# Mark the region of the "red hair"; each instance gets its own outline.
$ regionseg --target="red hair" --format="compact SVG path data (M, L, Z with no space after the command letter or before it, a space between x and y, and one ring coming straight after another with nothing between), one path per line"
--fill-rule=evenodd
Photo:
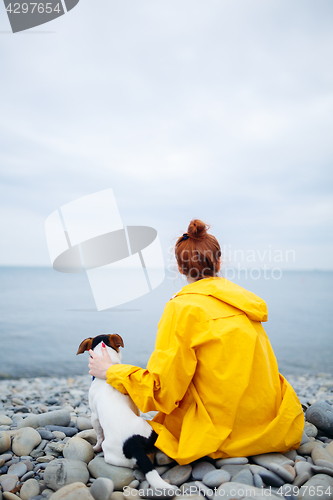
M217 274L218 261L221 255L221 251L219 243L213 235L207 233L209 226L199 219L193 219L189 224L187 232L177 240L175 247L175 254L177 262L183 274L193 279L200 279L213 276Z

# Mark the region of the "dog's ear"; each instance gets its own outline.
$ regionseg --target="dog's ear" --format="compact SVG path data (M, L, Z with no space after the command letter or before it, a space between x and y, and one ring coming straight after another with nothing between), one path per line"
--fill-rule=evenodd
M76 354L80 354L91 349L92 347L93 338L91 337L82 341L80 345Z
M109 334L109 339L110 345L114 347L115 348L118 353L119 351L119 347L124 347L123 339L122 339L120 335L116 334Z

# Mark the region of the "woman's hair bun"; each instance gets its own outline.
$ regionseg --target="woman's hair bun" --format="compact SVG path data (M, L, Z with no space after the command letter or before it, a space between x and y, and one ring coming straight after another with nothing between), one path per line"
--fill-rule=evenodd
M207 231L208 231L209 227L207 224L202 221L198 219L193 219L190 223L188 227L187 233L192 237L196 238L200 238L206 235Z

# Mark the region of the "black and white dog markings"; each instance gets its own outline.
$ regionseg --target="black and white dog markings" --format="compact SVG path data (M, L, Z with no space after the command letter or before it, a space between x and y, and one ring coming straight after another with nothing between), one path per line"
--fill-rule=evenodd
M129 395L123 394L102 379L94 378L89 391L89 405L92 413L91 417L92 425L97 435L97 442L93 450L97 452L103 450L105 461L109 464L133 468L136 464L142 471L151 487L155 489L165 489L170 490L175 488L160 477L147 455L153 449L157 436L147 421L140 416L139 411ZM122 338L117 334L103 334L83 340L76 354L80 354L91 349L99 355L102 355L102 344L104 344L113 364L121 364L121 355L119 348L124 346Z

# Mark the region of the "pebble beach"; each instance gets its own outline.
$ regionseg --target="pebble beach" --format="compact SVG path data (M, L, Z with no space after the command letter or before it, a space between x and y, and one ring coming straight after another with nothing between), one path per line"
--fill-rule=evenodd
M333 375L323 373L318 375L287 376L302 404L305 416L305 432L300 448L283 454L273 453L253 456L214 460L205 457L191 464L180 466L158 449L151 456L157 470L166 481L178 488L174 491L155 491L150 488L141 471L106 464L102 453L94 453L93 446L96 442L96 435L91 425L88 392L91 381L91 376L75 376L68 378L5 379L0 381L0 499L15 500L115 500L170 497L195 500L241 499L284 498L291 500L333 499ZM142 416L149 419L154 415L150 413Z

